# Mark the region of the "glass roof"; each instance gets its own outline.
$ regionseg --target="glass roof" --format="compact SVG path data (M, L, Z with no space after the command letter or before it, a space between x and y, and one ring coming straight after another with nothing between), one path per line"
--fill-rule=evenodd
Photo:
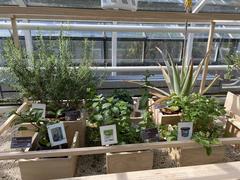
M71 7L76 8L101 9L101 0L47 0L22 0L26 5L27 6L32 7L30 6L59 7ZM183 0L139 0L138 3L138 10L140 11L142 10L146 11L171 12L183 12L184 10ZM202 8L200 12L207 12L228 13L240 13L240 0L208 0L207 4ZM0 5L18 5L16 0L0 0ZM200 2L202 0L193 0L193 6Z

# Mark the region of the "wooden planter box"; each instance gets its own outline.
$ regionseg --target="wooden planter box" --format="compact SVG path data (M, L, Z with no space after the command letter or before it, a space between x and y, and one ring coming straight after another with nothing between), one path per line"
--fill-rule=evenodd
M68 134L67 138L68 142L71 142L75 132L77 131L79 132L79 136L78 138L80 147L84 147L85 145L85 137L86 127L86 123L85 119L82 118L76 121L63 121L64 126L65 128L66 134ZM26 127L27 129L28 130L24 130L18 131L16 136L21 137L33 137L34 133L35 135L35 130L36 130L34 126L29 123L25 123L20 125L22 126L20 127Z
M203 147L191 148L170 148L169 150L169 154L170 158L176 161L179 166L186 166L199 165L215 163L219 163L224 162L225 152L225 146L221 145L220 145L212 148L212 153L209 157L206 153L206 151Z
M170 124L172 125L176 125L180 122L181 118L181 114L165 115L158 109L155 109L156 112L155 121L154 120L155 124L160 125L166 125Z
M231 118L233 119L228 119L226 123L225 134L227 137L240 137L240 121L239 119L235 119Z
M21 174L22 180L46 180L51 179L74 177L75 173L77 162L77 156L66 156L68 157L48 158L43 158L27 159L23 159L19 160L19 166ZM78 148L79 146L79 134L76 130L74 136L69 136L71 135L67 134L68 139L72 138L71 139L71 141L68 141L68 145L69 144L71 148ZM33 146L33 148L36 144L36 133L34 136L35 142L34 140ZM27 148L25 152L26 152L30 151Z
M130 117L131 121L134 125L136 125L143 119L142 112L140 111L133 111Z
M86 114L83 114L83 117L82 117L75 121L63 121L65 129L67 134L69 134L69 137L73 137L73 136L76 130L77 131L79 132L79 143L80 147L84 147L85 145L85 141L86 123ZM35 128L29 123L23 123L25 124L21 124L21 126L17 125L20 127L25 127L28 129L26 130L18 131L16 135L16 136L21 137L33 136L35 133ZM0 127L0 134L4 132L6 130L13 125L14 120L15 120L19 117L15 114L11 115L8 120L1 126ZM29 110L29 109L31 106L31 102L25 102L18 108L16 112L19 113ZM71 141L71 139L67 139L70 141Z
M107 153L106 156L106 161L107 173L117 173L126 172L143 170L147 170L152 169L153 165L153 151L149 150L145 151L138 151L132 152L112 153Z
M181 118L181 114L180 113L178 114L169 115L165 115L161 112L159 108L157 108L153 105L154 101L155 100L151 99L149 101L150 111L152 112L153 120L156 125L168 125L166 124L177 125L179 121L180 123Z

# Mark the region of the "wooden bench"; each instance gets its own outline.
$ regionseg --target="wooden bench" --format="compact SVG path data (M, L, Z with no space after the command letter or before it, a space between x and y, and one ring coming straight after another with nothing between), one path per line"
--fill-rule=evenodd
M70 178L66 178L69 180L167 180L165 179L172 180L186 179L209 180L215 180L240 179L240 162L228 162L230 163L213 164L205 165L193 166L174 168L170 168L153 170L139 171L123 173L112 174L104 175L100 175L80 177Z

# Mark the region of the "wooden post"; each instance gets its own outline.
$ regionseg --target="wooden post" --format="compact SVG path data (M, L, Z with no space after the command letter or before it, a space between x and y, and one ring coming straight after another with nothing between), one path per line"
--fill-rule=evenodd
M16 118L17 118L19 117L15 114L12 114L0 127L0 135L5 132L5 130L9 129L11 126L13 122ZM20 113L28 109L29 108L29 104L28 102L24 102L17 110L16 113Z
M13 34L12 34L15 46L18 48L20 47L19 36L18 37L17 25L15 16L14 15L11 19L11 23L13 32Z
M208 56L207 56L205 61L204 64L204 70L203 68L202 78L200 86L200 94L202 94L205 88L207 74L208 72L208 67L211 55L212 46L214 35L215 26L215 22L212 21L210 27L208 39L207 49L206 52L207 53L209 52Z

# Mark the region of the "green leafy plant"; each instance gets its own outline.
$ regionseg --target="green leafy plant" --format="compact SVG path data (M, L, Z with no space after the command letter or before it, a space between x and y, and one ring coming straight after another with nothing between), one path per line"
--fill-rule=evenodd
M43 103L52 102L56 107L60 108L64 105L77 108L80 100L91 98L94 94L95 89L99 82L101 77L96 75L89 69L92 62L89 54L88 41L85 41L85 47L83 60L80 64L80 66L75 66L72 60L70 41L61 35L56 44L47 42L41 37L39 38L37 48L33 55L28 54L25 49L16 48L11 40L6 41L4 48L4 56L7 61L7 66L14 80L15 81L11 81L10 85L17 85L15 86L24 96L33 100L38 100Z
M152 118L152 113L145 109L145 111L144 109L142 113L143 117L142 120L138 123L138 127L139 131L150 128L155 128L156 126L153 121Z
M42 119L42 115L43 111L34 109L28 110L30 111L19 113L15 113L18 117L14 122L15 126L17 124L29 123L35 128L35 132L38 132L38 144L41 146L45 147L49 147L51 146L48 135L47 126L53 124L60 122L58 120L54 120L50 121L43 118ZM19 131L23 130L27 130L29 129L23 126L21 127L20 125Z
M160 137L167 141L172 141L177 140L178 130L178 128L175 124L174 126L170 125L160 125L158 128L160 135Z
M239 74L240 68L240 54L238 53L234 53L236 54L233 54L226 56L225 61L227 64L228 65L227 74L226 74L228 79L230 79L232 76L233 71L236 70Z
M117 98L111 97L107 98L102 96L103 95L98 95L92 100L92 104L90 110L89 108L90 113L89 122L93 124L97 127L104 126L102 125L107 125L116 124L117 129L118 141L121 144L125 144L125 143L129 144L139 142L139 132L137 128L132 127L132 123L130 117L130 116L132 112L132 107L129 103L124 101Z
M215 121L218 117L226 113L223 107L219 105L219 103L213 98L209 98L205 96L203 96L199 94L192 94L189 96L180 96L174 95L172 96L170 101L168 101L169 106L176 106L180 107L182 115L182 120L187 121L193 122L193 138L197 143L201 144L205 148L208 155L212 152L211 146L218 143L218 139L222 134L223 136L223 127L218 126Z
M122 100L129 103L129 104L133 105L133 100L131 96L127 90L121 89L118 89L114 90L114 91L112 95L113 97L118 99L121 100Z
M149 86L152 84L149 82L149 78L153 75L148 72L150 71L146 71L145 73L144 80L144 87L142 89L142 94L139 101L139 108L140 110L144 110L148 111L149 103L148 105L149 99L150 97L151 99L151 96L149 92L147 87L145 86Z
M218 139L222 134L222 128L216 126L216 127L212 128L214 129L209 129L208 131L204 132L203 131L195 132L193 135L193 139L198 143L202 145L206 150L207 155L211 155L212 151L212 146L215 145L221 144L220 143Z

